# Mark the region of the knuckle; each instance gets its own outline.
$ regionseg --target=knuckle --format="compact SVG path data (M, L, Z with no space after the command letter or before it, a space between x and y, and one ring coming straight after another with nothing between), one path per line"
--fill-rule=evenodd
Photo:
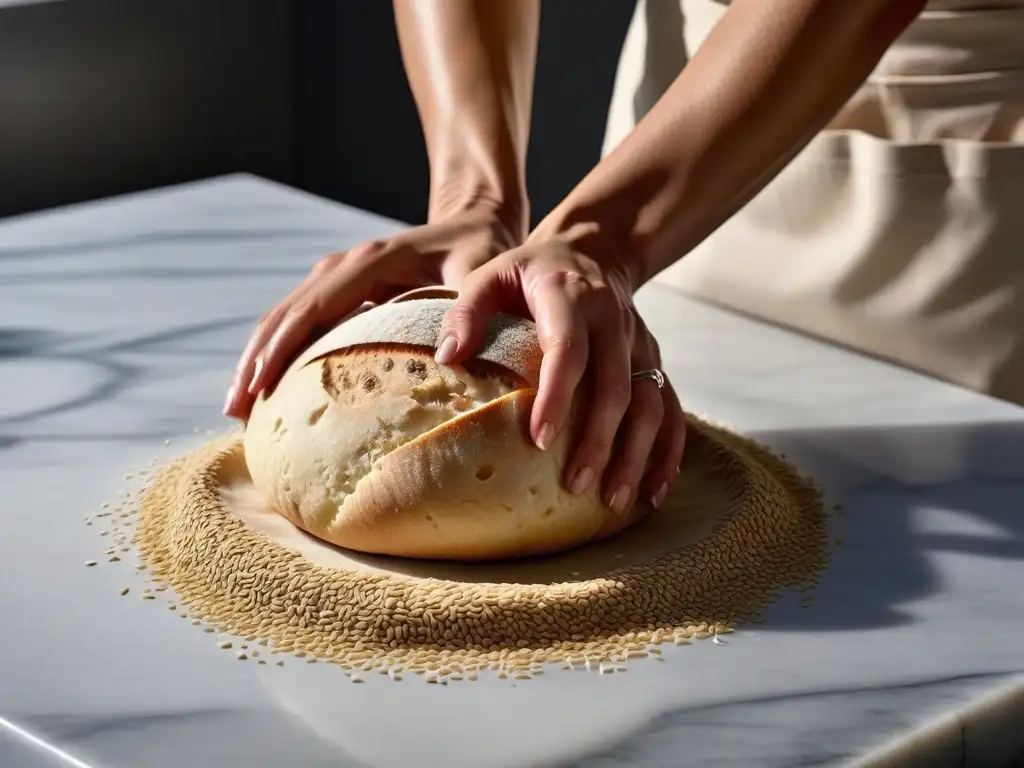
M534 277L532 281L534 290L538 293L543 293L556 292L563 293L573 299L578 293L575 289L575 283L569 279L566 272L551 271L553 272L544 272Z
M321 273L329 271L337 266L345 257L344 253L335 252L324 256L316 261L313 267L313 271L317 273Z
M316 309L316 305L313 300L305 299L293 302L289 305L284 313L282 320L290 323L308 318L315 314Z
M360 244L351 249L344 258L359 264L375 261L386 249L386 242L379 240L372 240Z
M581 287L585 287L589 284L584 276L579 272L575 270L562 270L560 277L561 282L566 286Z
M543 273L537 276L535 283L537 292L549 295L561 294L572 303L577 305L586 301L586 297L590 289L589 283L583 275L573 270L556 270Z
M562 358L571 358L577 355L575 353L581 349L580 341L569 334L553 335L545 341L549 354L555 355Z

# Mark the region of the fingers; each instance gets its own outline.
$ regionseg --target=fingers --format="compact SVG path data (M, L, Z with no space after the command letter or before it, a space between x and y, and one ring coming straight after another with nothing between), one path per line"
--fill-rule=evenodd
M643 379L632 382L632 398L618 434L615 455L603 480L603 498L608 506L618 513L622 513L626 505L639 488L656 440L662 427L665 408L663 393L654 381Z
M503 268L501 264L492 263L467 275L460 288L458 297L446 314L439 332L435 359L438 364L450 365L466 361L482 343L488 322L494 315L510 309L520 291L513 269Z
M667 382L662 390L650 379L631 380L632 371L657 368L661 363L656 344L630 304L610 288L571 269L559 269L528 277L530 263L520 268L511 252L472 273L462 286L458 300L444 317L435 358L441 364L453 364L469 358L483 340L487 322L497 313L514 311L514 305L523 301L536 322L538 337L543 354L537 395L531 413L530 435L539 448L546 451L564 429L579 387L586 381L589 397L573 450L565 469L564 482L571 493L580 494L598 483L603 502L620 514L639 494L654 506L660 506L676 480L685 444L685 421L675 393Z
M379 255L381 248L375 244L367 244L345 254L333 254L318 261L299 285L272 311L262 318L253 332L237 364L224 406L224 414L239 419L246 419L258 394L274 384L286 365L308 341L314 329L331 326L350 313L367 292L368 281L372 281L372 260Z
M247 418L254 401L254 394L251 390L251 384L258 373L260 365L259 360L263 349L276 332L277 328L287 311L293 296L301 295L308 282L308 277L295 291L272 311L261 319L252 333L236 366L234 375L227 394L223 411L225 415L243 420Z
M268 316L259 323L251 335L236 366L234 374L226 396L223 412L226 416L245 420L247 418L253 403L253 399L249 392L249 384L252 379L255 366L256 356L276 327L276 321Z
M660 430L651 453L651 462L643 482L643 492L650 504L655 508L660 507L677 482L685 449L686 435L686 425L685 416L677 395L670 383L666 380L663 396L665 411Z
M685 418L674 389L666 377L660 390L656 381L642 377L631 381L631 398L615 438L615 450L602 479L602 500L615 511L621 513L636 494L656 508L660 507L676 482L685 446ZM656 343L641 321L636 319L637 332L634 343L630 370L634 372L660 368L660 356Z
M586 419L581 431L579 442L567 467L566 480L569 490L577 494L584 492L592 482L600 480L611 457L619 428L632 400L631 373L632 330L630 320L614 298L600 299L592 297L588 311L590 318L590 379L591 389ZM626 501L615 496L622 490L616 487L605 500L610 506L624 505ZM558 381L556 385L561 395L569 399L575 387Z
M656 383L648 379L634 381L633 398L618 437L616 453L604 481L604 498L616 500L605 502L619 513L634 491L654 508L660 507L676 483L685 447L686 426L685 417L673 387L667 379L663 389L659 390ZM653 365L641 364L637 368L648 369Z
M579 307L580 293L579 284L554 277L539 280L531 296L539 343L543 354L539 378L538 393L531 412L531 436L536 445L543 450L547 449L564 428L572 403L574 393L581 382L586 371L590 342L585 321Z
M272 334L255 359L253 374L248 389L248 394L254 398L262 391L272 386L277 380L284 366L309 338L315 324L315 315L313 310L308 304L300 302L288 308Z

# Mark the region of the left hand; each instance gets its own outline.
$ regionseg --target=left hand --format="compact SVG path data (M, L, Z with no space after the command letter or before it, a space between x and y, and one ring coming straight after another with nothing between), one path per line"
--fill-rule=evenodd
M225 404L225 414L245 421L259 393L273 387L292 359L313 339L349 316L411 289L443 283L454 287L478 265L523 241L514 219L496 204L479 200L473 204L441 209L428 223L383 239L364 243L344 252L334 253L319 260L304 280L283 300L260 319L238 361Z
M633 283L624 265L602 255L592 239L555 234L534 238L477 268L464 279L456 303L447 314L438 339L437 361L443 365L467 360L482 341L488 319L498 313L525 314L534 318L543 355L538 392L532 411L530 429L533 441L544 451L564 427L577 388L586 384L590 402L577 446L567 462L565 480L570 491L579 495L595 482L601 483L601 498L619 513L636 492L658 507L676 481L685 443L685 420L678 398L667 379L662 390L650 379L632 380L631 373L661 367L659 346L641 319L632 301Z

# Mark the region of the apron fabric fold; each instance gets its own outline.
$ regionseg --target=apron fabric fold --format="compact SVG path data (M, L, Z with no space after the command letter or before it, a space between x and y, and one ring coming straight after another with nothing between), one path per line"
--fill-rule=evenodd
M1024 2L947 0L932 2L887 52L869 79L816 138L759 195L692 252L655 278L692 296L879 357L971 389L1024 405ZM639 0L622 54L607 125L605 152L611 150L657 101L729 6L719 0Z

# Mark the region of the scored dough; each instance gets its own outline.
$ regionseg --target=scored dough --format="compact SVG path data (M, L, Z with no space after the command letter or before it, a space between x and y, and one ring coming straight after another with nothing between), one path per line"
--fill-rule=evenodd
M451 300L431 298L379 306L345 323L320 340L287 371L271 394L256 401L244 434L245 460L254 484L278 512L300 528L331 544L368 553L434 559L486 560L554 552L611 535L633 523L646 511L631 498L621 516L602 503L596 483L579 497L564 489L564 464L574 436L578 403L572 409L568 427L546 452L535 447L529 435L529 416L534 397L540 357L532 322L502 316L477 356L463 366L440 366L433 360L434 348L402 340L432 338L417 320L442 315ZM499 364L508 357L512 368Z

